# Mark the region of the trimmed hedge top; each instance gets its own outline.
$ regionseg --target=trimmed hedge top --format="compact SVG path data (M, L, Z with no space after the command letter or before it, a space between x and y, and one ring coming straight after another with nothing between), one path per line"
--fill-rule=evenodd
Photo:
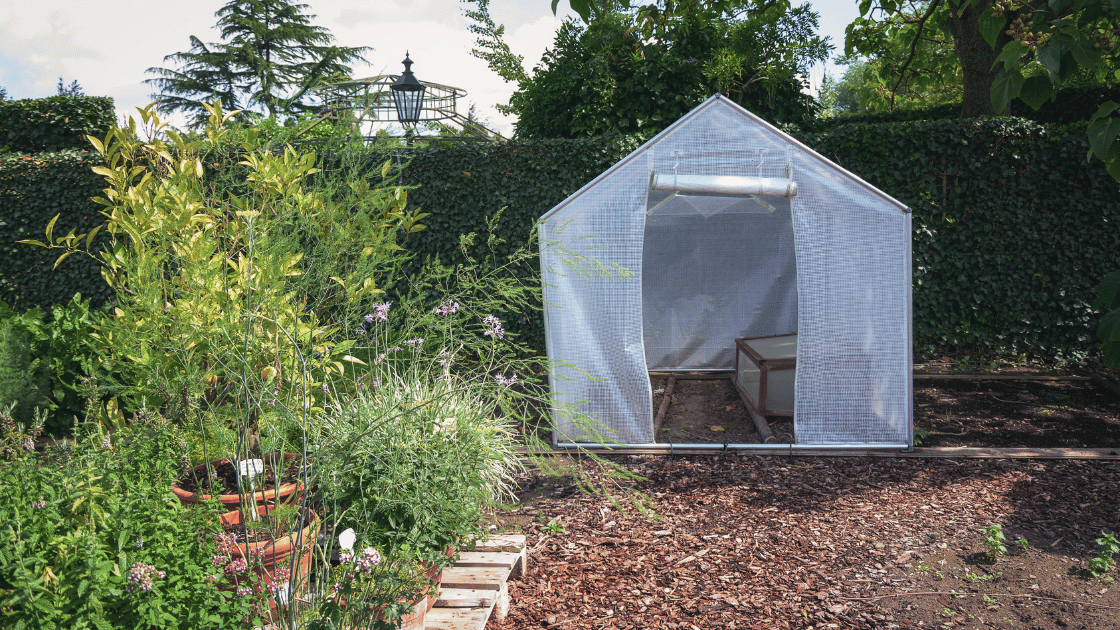
M41 99L29 99L10 101L0 101L0 153L11 152L26 154L88 148L87 134L102 138L116 123L113 99L108 97L75 97L55 96Z

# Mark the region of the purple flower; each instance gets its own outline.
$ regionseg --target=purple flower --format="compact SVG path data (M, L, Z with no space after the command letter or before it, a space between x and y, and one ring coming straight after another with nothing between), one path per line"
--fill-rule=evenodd
M144 544L142 535L139 535L134 545L135 549L142 549Z
M489 327L484 333L484 336L490 336L494 339L500 339L504 338L504 332L500 320L495 316L491 314L483 318L483 324Z
M377 322L383 322L387 321L389 312L391 307L391 302L382 303L374 305L374 312L366 315L365 318L368 323Z
M495 376L495 379L498 384L504 387L508 387L513 385L518 381L516 374L512 375L508 378L500 374Z
M441 306L434 309L434 314L445 316L451 315L457 313L460 307L459 303L454 301L446 301Z
M126 592L131 593L136 590L149 591L153 588L153 579L162 579L167 576L165 571L156 571L154 566L137 561L131 566L128 578L130 585L126 588Z
M411 339L405 340L403 343L408 346L416 348L423 344L424 339L418 337Z
M455 352L446 349L442 349L439 354L439 363L444 369L449 368L451 364L455 362ZM462 349L462 343L459 349Z
M35 450L34 442L31 437L26 437L23 443L24 449L30 452Z
M101 444L102 448L111 448L111 438L110 434L106 434Z
M361 325L355 329L355 333L358 335L364 335L368 332L367 331L364 325Z
M212 567L219 567L223 566L228 562L228 558L223 555L213 555L212 558Z
M324 393L328 393L330 392L329 385L326 383L324 383L321 388Z
M247 563L246 559L242 557L238 557L233 559L225 568L225 573L238 573L246 571L247 567Z
M33 509L46 509L47 505L43 497L41 495L37 501L32 504Z
M380 556L379 552L371 547L366 547L363 551L361 555L355 562L358 571L367 575L372 572L373 568L380 563Z

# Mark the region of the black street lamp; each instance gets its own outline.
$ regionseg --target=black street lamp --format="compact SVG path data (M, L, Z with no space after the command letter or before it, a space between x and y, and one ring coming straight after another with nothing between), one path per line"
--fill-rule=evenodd
M403 73L390 87L393 97L398 119L403 124L417 124L420 120L420 113L422 106L424 92L426 88L414 75L410 68L413 62L408 56L407 50L406 57L402 62L406 68Z

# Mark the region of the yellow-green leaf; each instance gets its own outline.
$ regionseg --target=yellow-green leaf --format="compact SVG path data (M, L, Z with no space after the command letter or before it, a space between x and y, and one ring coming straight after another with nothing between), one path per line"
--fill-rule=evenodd
M68 251L60 256L56 261L52 269L53 270L57 268L61 262L75 252L73 251Z
M90 231L86 237L86 248L89 249L93 240L102 227L98 225Z
M61 214L56 214L51 220L48 224L46 228L46 238L49 243L52 239L52 235L54 226Z

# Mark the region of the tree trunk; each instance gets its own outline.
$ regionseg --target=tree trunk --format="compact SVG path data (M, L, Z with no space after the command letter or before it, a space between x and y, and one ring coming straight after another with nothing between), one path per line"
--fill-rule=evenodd
M1011 39L1003 29L997 37L995 49L988 45L980 33L979 18L991 3L991 0L974 0L962 10L959 0L951 0L947 3L949 10L948 25L953 37L955 50L962 69L962 119L994 114L991 98L991 88L1002 65L996 63L1003 48ZM1009 24L1015 17L1014 12L1005 11L1005 19ZM1009 107L1002 114L1009 114Z

